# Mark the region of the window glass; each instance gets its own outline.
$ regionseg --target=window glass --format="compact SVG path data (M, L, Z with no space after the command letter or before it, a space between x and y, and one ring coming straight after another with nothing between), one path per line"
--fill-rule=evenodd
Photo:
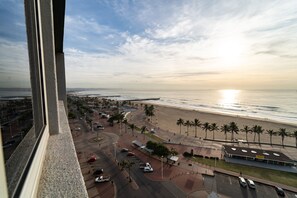
M4 155L4 159L8 191L10 196L14 194L20 181L24 178L23 172L26 170L28 161L30 161L32 152L38 136L35 132L33 125L32 92L30 80L30 71L28 53L25 16L24 11L24 1L9 1L4 0L0 2L0 88L0 119L2 142L2 147Z

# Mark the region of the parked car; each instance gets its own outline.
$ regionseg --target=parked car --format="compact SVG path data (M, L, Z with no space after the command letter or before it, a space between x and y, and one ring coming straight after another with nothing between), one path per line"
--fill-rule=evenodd
M247 184L244 178L243 177L239 177L239 182L242 187L246 187L247 185Z
M148 163L146 163L144 169L143 167L143 172L153 172L153 170L152 166Z
M255 189L255 184L252 180L248 179L247 180L248 186L253 189Z
M104 126L102 124L98 123L95 125L97 125L96 128L100 130L104 130Z
M129 150L130 149L124 148L122 148L121 152L128 152Z
M96 156L91 156L88 160L87 162L92 163L90 162L95 162L96 160Z
M285 195L284 190L282 188L275 186L275 189L278 195L284 197Z
M110 177L107 177L102 176L95 178L95 183L101 183L105 182L110 181Z
M140 169L144 169L145 166L146 168L146 164L144 163L140 163L139 166Z
M143 172L153 172L153 168L149 166L145 166L143 170Z
M96 169L93 173L94 176L98 175L103 174L103 169Z
M153 128L149 131L152 133L156 133L155 129Z
M135 156L135 153L131 152L129 152L128 151L127 156Z

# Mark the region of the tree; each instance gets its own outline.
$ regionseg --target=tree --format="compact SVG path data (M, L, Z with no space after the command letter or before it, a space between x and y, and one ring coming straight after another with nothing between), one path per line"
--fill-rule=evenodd
M251 132L251 128L250 130L249 126L245 125L244 128L243 127L240 131L247 133L246 134L246 140L248 143L248 133Z
M128 168L129 176L129 182L133 181L131 180L130 171L131 167L135 164L135 162L128 160L124 160L120 162L120 166L123 168L121 169Z
M230 122L229 126L231 133L231 140L234 141L234 133L238 134L239 129L238 128L237 124L234 122Z
M147 116L149 116L151 121L152 121L152 116L156 115L154 113L154 111L155 109L153 105L147 106L149 105L145 105L144 109L146 117Z
M297 147L297 131L296 129L293 133L293 136L295 137L296 149Z
M251 129L251 132L254 133L254 140L253 141L255 142L257 132L258 128L258 125L254 125Z
M181 118L178 119L176 124L179 126L180 126L180 135L181 133L181 127L184 123L184 120Z
M213 141L215 136L215 131L218 131L219 129L217 124L216 123L212 123L210 127L210 131L214 132L213 133Z
M125 133L127 133L127 126L128 122L127 119L124 119L123 122L125 125Z
M221 131L224 132L225 136L225 140L227 140L227 134L230 130L229 125L227 124L225 124L221 126Z
M199 119L194 119L193 125L195 128L195 137L197 137L197 127L200 127L201 125L201 123Z
M260 135L263 133L264 129L262 129L262 126L258 126L257 128L258 140L259 145L260 143Z
M142 126L141 129L141 135L142 133L145 140L145 131L147 130L146 127L147 126Z
M287 133L285 128L280 128L278 132L278 135L281 136L282 140L282 145L284 148L284 140L285 136L288 136L288 133Z
M130 127L132 131L133 137L134 135L134 129L137 127L133 124L130 124Z
M210 130L210 124L207 122L206 122L202 124L202 128L205 132L205 139L207 139L207 131Z
M266 130L267 134L269 134L270 138L270 143L272 146L272 136L276 134L273 130Z
M191 123L188 119L184 124L187 128L187 133L186 131L188 137L189 134L189 128L191 125Z

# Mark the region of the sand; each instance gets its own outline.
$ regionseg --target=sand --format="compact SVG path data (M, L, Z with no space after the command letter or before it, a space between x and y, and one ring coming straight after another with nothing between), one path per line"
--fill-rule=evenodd
M219 114L207 112L170 107L168 106L155 105L155 115L152 120L152 124L162 129L172 133L180 133L180 127L176 123L179 118L181 118L185 121L189 120L193 122L195 118L199 119L202 123L207 122L212 123L216 123L219 125L219 129L223 124L228 124L233 121L238 125L239 129L242 129L246 124L250 127L256 125L260 125L265 131L261 135L261 142L270 143L270 137L265 130L271 130L277 131L281 128L286 128L287 132L293 133L293 131L297 130L297 126L291 124L281 123L276 122L269 120L262 120L248 117L230 116L232 115ZM290 145L295 146L295 137L285 137L284 141L286 145ZM219 130L215 134L215 139L225 139L224 133ZM276 144L281 144L281 136L272 136L272 142ZM239 134L235 134L235 138L245 140L247 135L243 132L239 132ZM202 129L198 127L197 130L198 137L205 137L205 133ZM191 127L189 130L189 135L194 137L195 131L195 127ZM248 136L248 141L253 141L255 135L250 133ZM186 125L182 127L181 133L186 135L185 133L187 129ZM208 132L208 138L212 138L212 132ZM231 138L231 133L228 134L228 140L232 139ZM143 110L139 108L138 112ZM258 139L256 135L256 142Z

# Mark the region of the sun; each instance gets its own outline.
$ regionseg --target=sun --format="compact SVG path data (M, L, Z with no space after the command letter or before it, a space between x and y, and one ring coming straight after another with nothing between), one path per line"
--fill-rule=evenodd
M242 38L238 36L228 36L230 37L225 37L217 40L215 43L215 51L216 57L220 59L221 63L225 65L226 66L231 66L238 65L242 62L244 53L246 50L246 41Z

